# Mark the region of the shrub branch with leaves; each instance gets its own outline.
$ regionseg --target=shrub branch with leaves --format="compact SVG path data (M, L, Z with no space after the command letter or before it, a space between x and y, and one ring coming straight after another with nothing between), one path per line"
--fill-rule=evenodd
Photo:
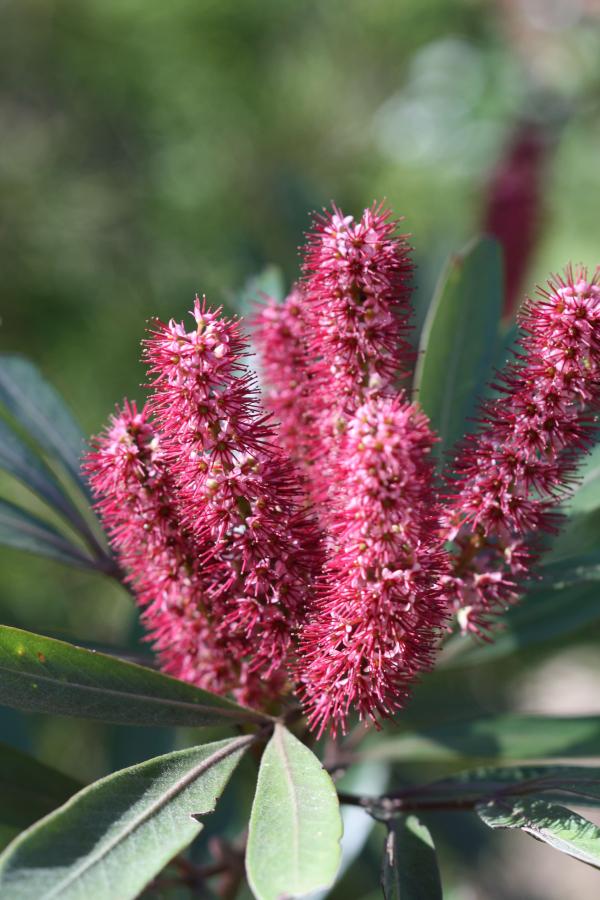
M512 362L494 376L501 339L502 272L496 244L485 238L450 262L432 301L416 360L409 339L411 261L409 247L388 210L375 204L357 221L336 209L317 218L307 241L302 276L286 298L264 297L252 321L266 383L262 395L247 359L252 350L240 324L196 298L190 322L155 323L144 347L150 391L143 409L126 400L88 452L83 465L107 539L84 505L90 489L80 470L81 435L60 398L26 359L0 358L0 465L56 512L71 529L68 533L9 501L0 501L0 542L116 578L133 594L162 672L12 628L0 627L0 702L18 709L140 726L228 727L238 735L157 756L84 787L5 746L0 751L7 787L0 802L0 892L10 898L127 898L185 888L197 896L235 897L245 877L257 900L327 891L340 869L341 805L361 808L387 827L380 881L385 898L441 897L441 884L427 814L440 809L474 813L491 828L516 828L600 869L600 830L561 804L598 805L600 780L597 768L548 762L600 756L600 718L501 715L399 733L385 723L407 705L413 684L434 667L447 672L509 653L516 643L541 641L596 619L597 560L568 542L575 519L560 509L576 490L579 459L593 447L600 392L600 286L598 276L568 268L524 307ZM258 779L247 836L234 845L215 845L213 863L198 865L185 855L245 753L258 760ZM335 789L335 780L370 761L391 764L434 762L464 769L459 774L374 795ZM542 537L565 525L560 564Z

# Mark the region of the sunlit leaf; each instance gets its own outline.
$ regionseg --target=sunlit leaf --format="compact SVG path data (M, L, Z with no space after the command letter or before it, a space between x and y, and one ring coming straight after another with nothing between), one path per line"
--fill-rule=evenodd
M95 900L132 900L172 858L190 843L203 828L197 817L211 812L245 749L254 740L250 735L171 753L115 773L82 790L63 806L23 833L0 855L0 895L15 900L35 900L53 897L69 900L88 898Z
M594 867L600 868L600 829L590 821L564 807L537 799L503 797L499 800L490 802L477 808L478 816L493 829L518 829L558 850Z
M239 722L263 723L270 720L258 712L241 707L228 700L147 668L109 656L14 628L0 626L0 703L23 710L95 719L108 722L139 725L198 726Z
M342 825L336 790L330 777L310 750L281 725L276 725L274 733L263 754L251 816L246 861L249 883L257 900L275 900L279 898L300 896L332 884L340 863L340 844Z

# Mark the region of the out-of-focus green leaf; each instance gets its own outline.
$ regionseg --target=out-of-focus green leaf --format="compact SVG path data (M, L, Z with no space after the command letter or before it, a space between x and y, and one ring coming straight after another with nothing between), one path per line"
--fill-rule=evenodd
M111 900L132 900L172 858L190 843L203 828L197 817L211 812L245 749L254 740L250 735L171 753L115 773L82 790L63 806L23 833L0 855L0 895L16 900L37 900L44 898Z
M44 378L35 365L22 356L2 354L0 358L0 401L15 420L25 429L32 438L51 458L58 461L87 494L88 489L80 471L80 461L84 446L84 438L74 418L59 394Z
M537 765L503 767L486 767L468 770L410 790L430 804L443 804L492 799L498 794L516 795L545 794L555 798L566 793L575 796L577 805L599 806L600 800L600 769L591 766ZM411 794L407 793L405 798L410 801Z
M260 272L250 278L239 293L236 304L238 311L245 316L252 316L256 309L257 305L264 301L266 296L281 302L285 296L285 283L282 269L275 265L268 265Z
M329 885L333 882L340 863L340 844L342 825L336 790L330 777L310 750L281 725L276 725L274 733L263 754L251 816L246 861L248 880L257 900L277 900L277 898L299 896Z
M388 831L385 843L382 867L382 887L385 900L442 900L442 889L434 844L429 831L414 815L392 819L388 824Z
M551 640L567 636L600 619L600 583L595 580L569 583L557 589L541 586L530 591L520 604L507 612L503 618L502 625L492 643L486 644L475 643L470 637L455 636L447 644L440 659L440 666L446 669L477 665L495 661L525 648L539 645ZM593 573L589 569L584 577L589 577Z
M270 721L266 716L178 680L141 666L18 629L0 626L0 703L18 709L101 720L108 722L137 725L199 726L239 722L264 723Z
M62 563L79 568L98 569L97 563L63 535L49 524L10 502L0 499L0 544L8 547L51 558Z
M520 760L565 757L587 757L600 755L600 717L558 717L503 714L496 716L449 723L417 732L403 733L361 746L358 755L359 759L373 759L401 762L415 761L424 762L439 762L479 760Z
M55 476L42 459L33 452L29 447L4 421L0 419L0 467L15 477L47 503L51 507L60 513L77 527L82 520L78 511L65 493Z
M581 481L568 504L568 511L579 514L593 511L600 507L600 444L598 444L585 459L579 471Z
M75 780L39 762L32 757L0 742L0 845L5 846L2 842L2 832L7 839L30 825L62 804L82 786Z
M419 401L441 439L436 450L441 454L450 451L469 428L469 418L474 416L495 362L503 295L503 277L501 253L498 243L490 238L481 238L470 244L464 252L450 259L437 287L422 333L419 358L415 374L414 397Z
M503 797L501 800L493 801L477 808L478 815L489 827L496 829L519 829L554 848L596 868L600 868L600 829L590 821L562 806L535 799Z

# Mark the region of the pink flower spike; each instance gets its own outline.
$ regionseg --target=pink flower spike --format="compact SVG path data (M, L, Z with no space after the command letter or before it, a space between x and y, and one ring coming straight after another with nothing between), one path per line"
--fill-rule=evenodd
M355 708L362 720L388 717L404 705L416 676L431 667L447 609L438 583L446 570L445 556L437 537L439 527L432 489L432 466L427 458L433 441L425 416L414 406L393 398L375 398L364 403L349 420L335 459L336 504L329 517L333 550L317 593L317 600L302 631L298 668L304 705L311 725L320 735L328 726L334 736L338 729L345 731L348 714Z
M253 377L242 361L247 349L236 324L196 301L193 312L196 328L188 332L183 323L158 324L145 346L145 355L154 378L154 393L149 402L162 431L166 456L177 488L177 509L181 522L202 547L201 563L211 582L205 599L219 636L233 652L248 660L249 670L281 692L293 639L321 561L320 534L313 519L307 514L301 479L286 454L274 445L277 430L260 407Z
M556 533L561 521L560 504L570 496L580 458L594 442L596 428L594 413L600 405L600 273L589 279L586 269L567 269L562 277L553 278L535 301L529 299L520 318L520 351L498 378L498 397L483 405L479 431L467 438L456 459L449 480L448 508L444 520L445 535L454 542L454 571L447 584L463 630L485 635L495 615L516 601L542 548L541 533Z

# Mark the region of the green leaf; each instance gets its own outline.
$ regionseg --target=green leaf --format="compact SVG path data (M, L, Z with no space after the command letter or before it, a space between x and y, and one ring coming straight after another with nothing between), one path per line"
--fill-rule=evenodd
M464 252L450 259L441 277L424 325L420 345L420 354L415 374L414 395L430 418L433 428L441 438L436 451L441 455L451 450L469 428L469 418L474 416L485 386L492 374L499 334L503 292L502 258L498 243L489 237L472 242Z
M211 812L245 749L254 740L251 735L170 753L115 773L82 790L63 806L23 833L0 855L0 895L16 900L61 899L128 900L135 897L171 859L191 842L203 828L197 817Z
M434 845L429 830L413 815L392 819L388 824L388 832L385 844L382 869L382 887L385 900L442 900L442 893L440 877Z
M410 789L404 795L408 802L417 793L420 800L430 805L450 804L492 800L499 794L514 795L550 794L553 800L560 795L569 794L576 796L578 805L598 806L600 799L600 768L587 766L536 765L532 766L487 767L464 771L452 776L432 782L424 786Z
M0 626L0 703L18 709L94 719L121 724L164 726L200 726L238 722L250 722L261 724L271 721L266 715L237 705L233 702L147 668L109 656L14 628Z
M329 886L334 880L340 861L340 844L342 825L337 795L332 780L313 753L279 723L262 757L250 822L246 866L249 883L257 900L275 900L282 897L295 897Z
M78 568L97 569L96 562L49 524L10 502L0 499L0 545L48 557L65 564Z
M283 273L280 267L271 264L255 275L248 279L236 299L236 308L241 315L254 315L257 304L264 301L265 296L273 298L278 301L282 301L285 296L285 282Z
M79 515L52 472L48 467L10 427L0 418L0 467L18 479L50 506L58 511L71 521L73 514Z
M590 821L562 806L548 803L542 800L519 799L506 797L500 800L477 807L478 816L491 828L512 829L519 829L554 848L596 868L600 868L600 829Z
M35 365L23 357L3 354L0 358L0 401L11 415L52 459L59 461L87 495L88 489L80 471L80 461L84 446L84 438L78 425L60 395L44 378Z
M478 760L520 760L565 757L586 757L598 755L600 744L600 717L559 717L505 714L496 716L451 723L418 732L399 734L393 738L381 739L371 745L359 749L358 759L374 759L398 762L440 762Z
M82 786L77 781L39 762L35 759L5 744L0 743L0 829L17 832L30 825L62 804Z

